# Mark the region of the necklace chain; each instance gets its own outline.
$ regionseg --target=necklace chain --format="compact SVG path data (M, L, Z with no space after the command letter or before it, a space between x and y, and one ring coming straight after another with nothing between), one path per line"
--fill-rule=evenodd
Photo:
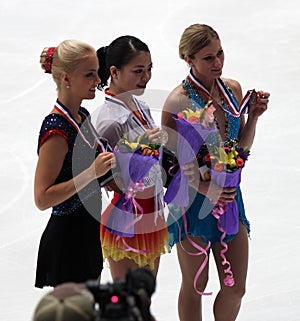
M215 79L213 79L213 83L210 91L210 97L213 98L212 94L214 89L215 83Z

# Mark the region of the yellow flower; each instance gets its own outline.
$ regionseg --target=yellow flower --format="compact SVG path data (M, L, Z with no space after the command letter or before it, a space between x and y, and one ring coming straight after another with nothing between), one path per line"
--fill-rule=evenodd
M234 158L230 158L232 159L229 159L227 164L232 168L236 167L236 163Z
M139 144L134 142L127 142L129 141L126 142L129 147L134 150L138 148Z
M219 162L223 163L227 163L227 161L228 157L227 154L222 147L219 147Z
M227 154L227 163L230 163L233 159L234 161L235 157L233 153L231 152Z

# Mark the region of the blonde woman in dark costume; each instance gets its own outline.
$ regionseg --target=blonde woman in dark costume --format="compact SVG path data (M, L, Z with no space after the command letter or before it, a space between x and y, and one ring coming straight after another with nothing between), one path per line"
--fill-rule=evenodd
M52 110L45 118L41 126L38 143L38 158L35 175L34 188L35 205L41 210L52 208L50 218L41 238L38 255L35 286L41 288L45 286L54 286L66 282L83 282L87 280L99 278L103 267L101 244L99 238L99 223L101 211L101 187L113 180L111 170L115 160L106 141L99 138L90 121L89 113L81 104L83 99L94 99L96 87L100 81L98 74L98 62L95 50L92 46L77 40L65 40L56 47L47 47L42 51L40 61L42 69L47 73L52 75L57 87L57 99Z

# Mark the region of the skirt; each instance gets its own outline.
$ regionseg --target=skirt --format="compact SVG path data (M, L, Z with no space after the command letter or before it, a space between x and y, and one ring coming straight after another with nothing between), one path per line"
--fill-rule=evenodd
M83 282L98 278L103 268L103 261L101 245L99 237L100 230L98 221L90 215L88 211L82 206L73 213L65 216L50 215L51 216L41 238L38 253L35 286L39 288L46 286L55 286L62 283L69 282Z
M168 232L164 216L159 215L155 222L154 209L154 199L136 199L141 208L143 208L143 214L141 218L134 226L134 236L121 236L116 233L111 232L109 228L106 224L110 217L112 209L120 198L119 194L116 193L111 203L102 215L100 233L104 259L111 258L117 262L125 258L131 259L140 267L148 267L152 270L154 270L154 261L163 254L171 252L168 243Z
M213 205L210 202L205 196L190 189L190 199L193 199L192 204L185 210L186 228L183 219L183 214L180 207L172 204L168 204L169 210L168 222L169 240L169 244L171 248L176 244L180 242L188 235L199 237L201 237L205 243L211 242L211 247L220 242L220 239L222 235L217 226L217 219L212 214ZM250 231L250 224L246 216L242 195L240 188L239 186L237 189L237 194L235 198L237 203L239 214L239 221L241 221L246 228L249 235ZM225 240L223 241L228 242L233 239L235 235L227 234Z

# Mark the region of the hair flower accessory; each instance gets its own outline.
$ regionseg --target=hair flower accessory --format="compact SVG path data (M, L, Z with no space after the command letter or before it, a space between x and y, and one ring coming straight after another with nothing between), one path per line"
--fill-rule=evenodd
M51 74L52 72L52 64L54 52L56 48L57 47L49 47L46 54L45 64L44 65L45 73L47 73Z

